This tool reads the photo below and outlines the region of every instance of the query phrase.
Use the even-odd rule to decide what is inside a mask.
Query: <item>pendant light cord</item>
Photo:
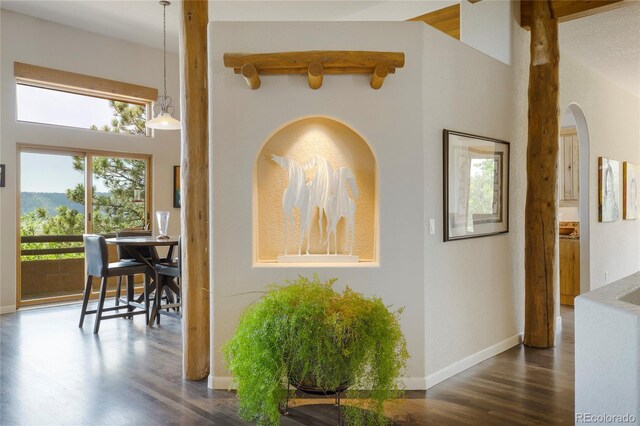
[[[163,69],[164,91],[164,96],[166,100],[167,91],[166,88],[166,4],[163,4],[163,65],[164,63]]]
[[[174,118],[175,108],[172,104],[172,99],[167,94],[167,40],[166,17],[166,7],[171,4],[169,0],[160,0],[159,4],[163,6],[163,94],[159,95],[156,101],[153,105],[154,118],[146,122],[146,127],[154,129],[175,130],[180,130],[180,122]]]

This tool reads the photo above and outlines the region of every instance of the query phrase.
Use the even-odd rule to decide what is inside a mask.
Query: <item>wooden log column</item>
[[[541,348],[554,347],[555,323],[555,290],[557,286],[558,251],[557,222],[557,208],[559,105],[559,68],[558,21],[553,17],[549,1],[533,1],[530,52],[531,57],[529,81],[528,104],[527,192],[525,214],[525,330],[524,345]]]
[[[182,124],[181,147],[181,219],[183,264],[182,268],[183,344],[183,377],[190,380],[199,380],[208,376],[210,367],[210,336],[209,313],[210,300],[209,285],[209,188],[208,184],[209,168],[208,138],[207,41],[208,1],[184,0],[182,4],[182,44],[180,50],[182,72],[181,85],[181,106]]]

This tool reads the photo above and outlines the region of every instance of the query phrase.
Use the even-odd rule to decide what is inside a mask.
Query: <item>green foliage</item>
[[[145,196],[146,163],[141,160],[104,157],[94,157],[92,164],[94,176],[102,182],[107,188],[109,192],[103,193],[93,192],[93,224],[94,232],[99,233],[113,232],[118,229],[144,226],[146,220],[145,215],[145,204],[133,202],[135,189],[141,189],[141,197]],[[63,205],[56,207],[57,216],[51,216],[38,211],[46,209],[38,208],[21,216],[21,223],[22,235],[76,235],[84,233],[84,214],[68,207]],[[85,189],[83,184],[79,184],[65,192],[67,199],[74,203],[84,204]],[[84,173],[85,162],[83,157],[73,157],[73,169]]]
[[[84,215],[78,211],[70,209],[65,206],[58,206],[56,216],[50,216],[45,208],[38,208],[21,216],[21,236],[48,235],[76,235],[84,233]],[[81,243],[75,242],[69,242],[65,243],[59,242],[39,243],[22,243],[21,248],[25,250],[30,249],[39,249],[68,248],[81,246]],[[83,257],[83,253],[68,253],[66,254],[44,255],[26,255],[21,257],[22,261],[35,260],[57,259],[70,258],[79,258]]]
[[[145,203],[134,203],[134,189],[140,189],[142,198],[145,194],[146,163],[142,160],[107,157],[94,157],[92,164],[93,175],[102,182],[108,189],[108,193],[97,193],[93,187],[93,224],[94,232],[99,233],[113,232],[118,229],[145,226]],[[78,203],[83,202],[85,195],[85,189],[82,183],[73,188],[66,191],[67,199]],[[73,168],[78,171],[84,172],[85,164],[83,157],[73,157]]]
[[[84,230],[84,214],[77,211],[68,209],[66,206],[59,206],[57,209],[57,215],[49,218],[43,223],[43,234],[48,235],[75,235],[82,234]]]
[[[487,159],[472,159],[470,186],[469,207],[469,214],[493,214],[494,186],[496,163],[495,159],[489,158]]]
[[[146,107],[143,105],[132,104],[124,102],[109,100],[109,106],[114,110],[113,115],[114,117],[110,124],[106,124],[99,127],[91,124],[90,129],[117,133],[125,133],[141,135],[146,135],[146,129],[145,125],[146,119]]]
[[[332,390],[346,384],[350,387],[346,397],[357,398],[346,410],[347,421],[351,424],[386,424],[387,420],[383,415],[384,402],[401,396],[398,378],[408,359],[406,343],[399,324],[400,310],[393,312],[378,298],[366,298],[347,287],[341,295],[332,289],[335,278],[323,283],[315,275],[313,281],[301,276],[296,281],[285,281],[284,286],[276,286],[263,297],[249,307],[242,316],[234,336],[224,347],[227,366],[238,383],[239,413],[242,418],[263,425],[278,425],[280,417],[279,406],[284,404],[287,395],[286,382],[302,383],[326,390]]]

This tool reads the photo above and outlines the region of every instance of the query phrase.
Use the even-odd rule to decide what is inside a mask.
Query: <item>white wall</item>
[[[423,53],[423,113],[425,177],[424,181],[425,219],[435,218],[438,225],[436,235],[425,233],[424,252],[425,283],[426,351],[428,387],[482,360],[518,343],[522,325],[521,278],[513,275],[520,260],[514,254],[513,248],[523,231],[517,221],[519,187],[512,183],[521,181],[524,170],[512,161],[524,150],[521,141],[512,140],[513,115],[511,67],[425,25]],[[510,225],[509,234],[442,243],[443,204],[442,128],[510,141],[511,150],[510,185]]]
[[[460,1],[460,41],[481,51],[507,64],[511,64],[512,26],[512,16],[513,2],[506,0],[485,0],[477,3],[465,1]]]
[[[15,310],[13,303],[8,303],[6,307],[3,304],[2,289],[4,281],[1,259],[3,259],[3,246],[2,241],[4,241],[3,235],[4,235],[2,223],[3,201],[5,188],[0,188],[0,315],[6,312],[11,312]],[[0,82],[0,138],[2,137],[2,129],[3,127],[1,118],[3,109],[1,100],[3,96],[2,84]],[[0,8],[0,54],[2,45],[4,39],[2,35],[2,26],[3,16],[6,12]],[[4,164],[4,158],[2,146],[2,138],[0,141],[0,164]],[[0,81],[2,76],[1,63],[0,65]],[[14,296],[13,300],[15,300]]]
[[[563,221],[580,222],[580,213],[578,207],[559,207],[559,221]]]
[[[75,29],[8,11],[1,10],[1,63],[0,68],[1,122],[0,163],[7,163],[7,187],[0,190],[0,308],[3,312],[15,309],[16,293],[16,198],[17,194],[16,179],[17,143],[149,154],[153,155],[153,210],[168,210],[172,213],[170,231],[176,233],[179,229],[179,210],[172,208],[173,165],[179,164],[179,132],[158,132],[153,138],[131,135],[101,133],[93,131],[56,126],[17,122],[15,116],[16,97],[12,63],[16,61],[158,88],[162,88],[162,51]],[[179,98],[178,69],[178,55],[168,54],[168,90],[177,103]]]
[[[219,349],[232,335],[240,312],[260,294],[232,296],[241,293],[264,290],[266,284],[318,271],[321,278],[338,277],[338,289],[348,284],[357,291],[381,296],[386,303],[404,307],[403,324],[412,357],[407,374],[419,383],[424,381],[424,325],[422,249],[422,193],[419,189],[423,178],[421,158],[422,142],[421,80],[422,24],[376,23],[216,23],[210,25],[212,118],[211,151],[213,200],[212,223],[213,249],[212,273],[213,281],[213,364],[214,386],[226,388],[227,376]],[[289,121],[310,115],[320,115],[338,119],[360,133],[370,145],[378,162],[380,213],[380,267],[309,268],[252,267],[251,190],[254,162],[262,145],[275,130]],[[251,52],[309,50],[314,49],[404,51],[407,65],[388,77],[380,91],[371,90],[367,76],[326,76],[322,88],[316,91],[309,89],[305,76],[263,76],[260,90],[250,91],[242,78],[222,65],[223,52]]]
[[[561,46],[560,85],[560,111],[565,111],[571,103],[576,103],[584,113],[588,128],[590,151],[588,158],[581,157],[580,162],[587,160],[589,165],[589,184],[590,276],[591,290],[610,282],[615,281],[640,270],[640,221],[619,220],[612,223],[598,223],[598,157],[602,156],[620,161],[620,180],[619,193],[622,197],[622,161],[628,161],[640,165],[640,97],[624,90],[601,75],[584,67],[573,60],[568,52],[563,51]],[[606,271],[608,280],[604,280]]]
[[[616,282],[575,298],[575,408],[576,416],[590,413],[599,415],[606,414],[612,416],[628,416],[626,420],[599,422],[610,424],[625,424],[640,425],[640,272]],[[576,424],[587,423],[576,417]]]
[[[421,23],[245,23],[215,22],[210,25],[211,85],[212,242],[213,320],[211,386],[225,388],[230,385],[219,348],[231,337],[240,314],[259,294],[238,294],[263,291],[268,283],[319,271],[321,278],[338,277],[340,286],[348,284],[362,293],[379,295],[388,304],[405,307],[402,323],[412,357],[407,372],[409,387],[417,389],[433,384],[478,361],[518,343],[522,312],[514,281],[513,237],[522,231],[513,227],[509,235],[442,243],[442,128],[446,128],[509,140],[512,126],[511,68]],[[284,123],[310,114],[333,117],[355,128],[370,144],[378,161],[380,213],[380,266],[331,268],[252,267],[251,188],[254,161],[265,139]],[[367,76],[326,76],[321,90],[309,90],[305,76],[263,76],[260,90],[250,91],[242,78],[222,65],[223,52],[259,52],[315,49],[404,51],[407,65],[388,77],[379,92],[369,88]],[[428,236],[427,218],[436,218],[437,234]]]

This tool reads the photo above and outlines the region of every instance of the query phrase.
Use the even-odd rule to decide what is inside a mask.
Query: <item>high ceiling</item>
[[[562,54],[568,55],[640,97],[640,6],[640,1],[631,1],[626,7],[560,24],[560,42]],[[158,48],[162,48],[162,8],[156,0],[74,0],[1,0],[2,8],[77,28]],[[427,0],[401,1],[371,1],[363,0],[351,1],[309,0],[287,1],[268,0],[254,1],[235,0],[223,1],[210,1],[210,19],[217,21],[368,21],[376,20],[400,21],[454,4],[456,0],[444,1]],[[167,42],[169,51],[177,52],[181,0],[173,0],[171,6],[167,7]]]
[[[2,8],[69,26],[162,49],[162,8],[156,0],[0,0]],[[304,21],[373,20],[400,21],[453,4],[456,1],[335,1],[331,0],[319,1],[308,0],[288,1],[267,0],[255,1],[236,0],[224,1],[215,0],[210,2],[210,19],[217,21]],[[177,54],[181,0],[171,0],[171,5],[167,7],[167,49]]]
[[[606,12],[560,24],[559,33],[562,61],[562,55],[568,55],[638,96],[640,96],[640,1],[631,1],[626,6]]]

